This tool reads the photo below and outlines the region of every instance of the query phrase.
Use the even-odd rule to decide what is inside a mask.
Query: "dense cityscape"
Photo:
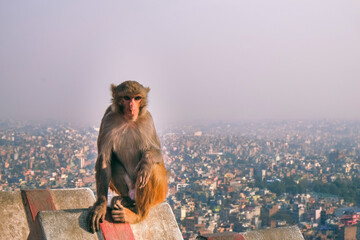
[[[170,172],[168,201],[174,212],[184,239],[193,239],[202,234],[234,231],[239,232],[298,224],[305,239],[336,239],[355,238],[359,235],[360,193],[360,122],[319,120],[317,121],[268,121],[190,125],[171,128],[159,134],[162,145],[165,163]],[[1,121],[0,126],[0,191],[15,191],[21,189],[48,188],[71,188],[88,187],[95,192],[94,165],[97,155],[96,142],[98,129],[89,127],[83,128],[50,121],[41,123],[12,121]]]

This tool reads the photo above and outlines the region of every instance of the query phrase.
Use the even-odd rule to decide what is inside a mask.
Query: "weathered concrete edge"
[[[100,231],[96,233],[91,233],[86,229],[87,225],[87,221],[86,221],[89,210],[87,207],[82,209],[66,209],[58,210],[40,211],[36,218],[36,222],[39,226],[41,230],[41,239],[57,240],[68,239],[93,239],[104,240],[103,234],[100,229]],[[67,236],[70,228],[70,232],[75,231],[75,235]],[[61,230],[59,228],[62,226]]]
[[[63,189],[51,189],[50,192],[53,197],[53,199],[56,209],[60,210],[61,209],[79,209],[88,207],[92,206],[95,202],[95,197],[93,191],[89,188],[78,188],[74,189],[70,188],[67,188]],[[67,204],[70,200],[71,204]]]
[[[26,239],[30,233],[30,229],[27,218],[23,201],[20,191],[0,191],[0,204],[1,202],[0,211],[0,234],[1,238],[8,239]]]
[[[296,240],[304,240],[304,238],[298,226],[297,225],[293,225],[293,226],[282,227],[278,228],[274,228],[259,230],[246,232],[242,232],[241,234],[245,239],[246,240],[255,240],[259,239],[266,240],[285,240],[289,239]]]
[[[101,231],[96,234],[90,233],[87,229],[87,224],[86,217],[89,213],[89,209],[83,209],[68,209],[48,211],[40,211],[37,216],[36,220],[40,227],[39,227],[41,234],[36,235],[41,239],[46,239],[57,240],[70,238],[73,239],[104,239]],[[151,210],[148,217],[144,221],[137,224],[131,224],[130,226],[134,234],[136,240],[148,240],[152,239],[163,240],[183,240],[180,230],[178,227],[175,217],[168,203],[162,203]]]
[[[183,238],[174,214],[170,206],[167,202],[164,202],[151,209],[147,218],[143,221],[139,223],[130,225],[133,231],[136,240],[146,240],[150,239],[169,240],[183,240]]]
[[[200,235],[195,239],[202,240],[291,240],[305,240],[300,230],[297,225],[293,225],[295,226],[290,226],[277,228],[265,229],[251,231],[238,233],[237,232],[233,232],[217,233]]]

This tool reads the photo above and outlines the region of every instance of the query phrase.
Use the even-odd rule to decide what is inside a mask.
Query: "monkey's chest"
[[[125,167],[132,167],[137,164],[141,157],[141,153],[144,148],[144,143],[142,138],[140,132],[135,129],[129,127],[125,127],[114,133],[115,135],[113,145],[113,150],[117,156],[119,160],[123,163]]]

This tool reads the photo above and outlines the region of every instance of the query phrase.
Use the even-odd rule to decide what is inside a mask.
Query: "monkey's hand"
[[[105,218],[107,207],[106,201],[96,201],[94,205],[91,209],[88,216],[88,227],[89,229],[93,234],[96,230],[96,232],[100,230],[100,223],[102,223]]]
[[[135,204],[135,202],[128,197],[124,197],[118,196],[113,198],[111,202],[111,215],[114,222],[122,222],[120,223],[129,222],[136,222],[138,221],[137,210]]]
[[[146,163],[148,162],[142,162],[142,161],[138,164],[137,168],[138,172],[136,184],[137,189],[138,188],[144,188],[145,186],[148,182],[150,178],[151,172],[152,164]]]
[[[121,196],[114,196],[111,201],[110,207],[112,208],[110,209],[122,209],[123,207],[122,203],[123,199]]]
[[[124,221],[123,214],[123,210],[124,206],[122,204],[122,197],[118,196],[114,197],[113,196],[111,203],[111,215],[114,221],[117,222],[122,222]]]

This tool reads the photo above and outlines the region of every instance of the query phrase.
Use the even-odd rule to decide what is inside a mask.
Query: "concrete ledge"
[[[131,224],[131,227],[134,234],[136,240],[150,240],[154,239],[163,240],[182,240],[183,238],[182,236],[174,215],[168,203],[162,203],[154,208],[150,211],[148,217],[143,221],[139,223],[135,224]]]
[[[28,223],[24,205],[22,199],[21,194],[18,190],[17,192],[0,192],[0,233],[1,239],[18,239],[20,240],[27,239],[30,232],[30,229]]]
[[[197,236],[196,240],[244,240],[244,238],[242,235],[242,234],[235,232],[222,232],[224,233],[219,233],[209,234]]]
[[[130,224],[112,223],[108,217],[102,224],[102,231],[95,234],[88,232],[86,220],[89,210],[87,209],[44,211],[40,211],[36,220],[39,224],[42,232],[42,239],[50,239],[54,240],[61,239],[120,239],[153,240],[181,240],[183,239],[174,216],[170,207],[167,203],[162,203],[151,210],[147,218],[143,221],[137,224]],[[103,227],[105,224],[107,227]]]
[[[0,239],[37,239],[39,236],[39,230],[37,225],[35,222],[35,218],[38,212],[44,210],[66,209],[83,208],[87,208],[95,203],[95,198],[93,192],[89,189],[84,188],[80,189],[61,189],[47,190],[41,189],[10,192],[0,191]]]
[[[88,188],[82,188],[78,189],[58,189],[50,190],[53,198],[54,204],[57,210],[64,209],[72,209],[87,208],[93,205],[95,201],[95,197],[93,192]]]
[[[148,216],[143,222],[136,224],[124,224],[112,223],[110,215],[101,225],[102,229],[99,233],[93,234],[87,231],[87,221],[88,209],[96,201],[93,192],[89,189],[59,189],[49,190],[37,189],[35,190],[27,190],[15,192],[0,192],[0,233],[1,239],[66,239],[113,239],[122,240],[128,239],[145,240],[149,239],[168,240],[181,240],[183,239],[172,211],[170,207],[167,203],[162,203],[151,210]]]
[[[86,219],[89,211],[88,209],[72,209],[70,210],[41,211],[40,211],[35,220],[39,222],[42,233],[42,239],[60,240],[65,239],[80,239],[78,240],[87,239],[92,240],[103,239],[101,232],[97,234],[93,234],[88,231],[87,227],[87,223]]]
[[[246,232],[241,234],[244,236],[245,240],[253,240],[257,239],[268,240],[289,240],[287,239],[296,240],[304,240],[304,238],[298,226],[291,226],[289,227],[285,227],[268,229],[264,230]]]
[[[105,221],[101,224],[102,230],[95,234],[88,232],[87,225],[87,218],[89,206],[92,206],[95,201],[94,193],[89,189],[58,189],[54,190],[29,190],[18,192],[0,192],[0,239],[56,239],[102,239],[123,240],[127,239],[146,240],[183,240],[182,236],[173,213],[170,207],[167,203],[162,203],[151,210],[148,216],[144,221],[137,224],[126,224],[112,223],[111,219],[108,215]],[[289,227],[277,228],[241,233],[227,233],[211,234],[197,237],[197,239],[226,240],[286,240],[290,239],[295,240],[304,240],[299,228],[295,226]]]
[[[297,226],[291,226],[289,227],[273,228],[264,230],[252,231],[241,233],[222,233],[210,234],[196,237],[199,240],[291,240],[305,240],[300,230]]]

